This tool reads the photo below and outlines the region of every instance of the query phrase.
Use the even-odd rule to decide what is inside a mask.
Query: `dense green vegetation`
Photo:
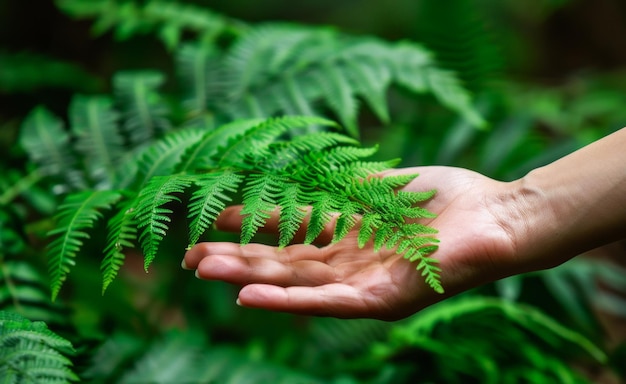
[[[620,247],[596,251],[608,257],[580,258],[553,270],[513,277],[472,291],[394,323],[294,316],[235,307],[235,288],[221,282],[200,282],[178,266],[186,247],[205,240],[289,243],[303,218],[305,206],[312,206],[312,221],[304,240],[311,243],[333,211],[339,214],[334,240],[340,240],[354,224],[353,214],[363,215],[359,243],[373,238],[377,247],[398,245],[434,290],[441,291],[436,260],[436,232],[431,228],[407,223],[407,219],[432,216],[418,205],[437,191],[398,193],[396,189],[416,176],[362,180],[366,175],[396,166],[440,164],[466,167],[507,181],[626,125],[626,58],[607,42],[599,52],[591,37],[573,49],[551,40],[552,27],[568,33],[568,22],[586,25],[591,36],[598,26],[589,21],[591,12],[625,11],[621,4],[607,0],[595,8],[584,1],[544,1],[521,8],[513,2],[455,0],[451,2],[400,1],[391,5],[373,1],[354,2],[302,1],[300,12],[284,2],[127,0],[60,0],[30,4],[11,1],[1,4],[0,87],[0,143],[2,150],[0,189],[0,375],[11,383],[86,381],[136,383],[204,382],[297,383],[423,383],[613,382],[626,379],[623,322],[626,317],[624,269],[611,260]],[[210,228],[219,211],[234,201],[247,204],[241,237]],[[281,206],[281,235],[277,240],[256,233],[276,205]],[[28,18],[35,5],[49,18]],[[554,63],[552,50],[560,51],[563,63]],[[615,46],[623,46],[625,34],[615,35]]]

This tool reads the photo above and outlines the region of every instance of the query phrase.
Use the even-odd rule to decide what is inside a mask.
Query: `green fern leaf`
[[[353,94],[353,90],[352,85],[344,72],[337,67],[327,63],[322,65],[316,79],[323,90],[329,106],[339,118],[341,122],[351,136],[358,138],[359,134],[357,125],[358,103]]]
[[[219,80],[222,76],[220,68],[221,63],[218,58],[218,54],[214,47],[206,44],[184,44],[177,52],[177,71],[182,83],[182,105],[188,116],[191,120],[188,124],[204,126],[202,117],[207,114],[207,109],[211,103],[218,99],[222,90]]]
[[[363,248],[365,245],[371,238],[374,233],[382,224],[381,214],[372,212],[367,212],[362,216],[361,223],[361,227],[358,234],[357,240],[359,248]]]
[[[181,160],[186,151],[197,143],[204,133],[201,129],[191,128],[172,132],[154,143],[139,154],[137,162],[138,164],[138,185],[143,186],[155,176],[169,175],[176,169],[177,165]]]
[[[243,176],[227,169],[222,171],[202,175],[193,182],[200,187],[194,192],[189,203],[189,212],[188,217],[192,220],[190,226],[190,237],[188,249],[195,245],[200,237],[212,224],[220,213],[226,206],[226,202],[233,200],[227,193],[235,193],[239,185],[243,180]]]
[[[326,148],[334,147],[338,145],[357,145],[359,142],[348,136],[332,132],[316,132],[308,134],[298,135],[292,138],[288,141],[281,141],[270,144],[265,151],[260,150],[257,157],[267,159],[262,165],[265,169],[294,174],[288,168],[299,162],[299,161],[305,154],[313,152],[319,152]],[[383,169],[389,168],[388,166]]]
[[[485,125],[485,121],[471,104],[471,99],[468,93],[464,92],[460,82],[453,72],[432,68],[427,73],[427,81],[433,93],[442,104],[456,110],[470,123],[475,126],[481,127]]]
[[[42,174],[66,177],[68,184],[75,188],[85,188],[86,184],[83,179],[83,177],[76,168],[76,160],[70,150],[70,137],[68,132],[63,128],[63,124],[61,120],[50,112],[44,107],[40,106],[32,110],[22,123],[22,127],[20,133],[20,143],[27,152],[31,160],[35,163]]]
[[[110,186],[113,181],[115,169],[125,152],[124,141],[117,127],[118,114],[113,110],[112,102],[108,97],[94,96],[87,97],[78,95],[73,98],[70,107],[70,114],[72,131],[76,138],[76,149],[83,155],[89,175],[97,184],[104,186]]]
[[[165,236],[169,227],[168,224],[171,220],[169,215],[173,213],[172,209],[162,207],[170,202],[181,202],[180,198],[175,194],[182,194],[192,184],[193,180],[189,175],[179,174],[175,174],[170,176],[154,176],[139,193],[137,199],[137,204],[135,210],[135,218],[139,232],[139,241],[144,253],[144,269],[147,271],[158,251],[158,246]]]
[[[201,139],[195,141],[195,143],[186,150],[176,168],[176,172],[187,172],[200,169],[209,169],[217,166],[216,158],[221,150],[225,148],[228,142],[232,142],[238,137],[244,136],[247,132],[253,129],[264,121],[261,119],[248,119],[244,120],[238,120],[220,127],[214,130],[205,133]]]
[[[183,32],[195,34],[199,39],[212,41],[223,33],[237,34],[245,28],[243,24],[212,11],[189,4],[181,4],[173,2],[160,0],[149,0],[140,4],[115,0],[92,0],[88,2],[77,0],[59,0],[55,3],[65,13],[76,18],[96,18],[92,31],[95,35],[101,35],[112,29],[117,40],[126,40],[138,34],[154,31],[163,39],[167,47],[171,49],[176,47]]]
[[[253,174],[248,177],[246,185],[243,189],[243,202],[244,206],[240,213],[243,215],[240,244],[247,244],[252,238],[259,228],[263,226],[273,211],[278,205],[278,200],[282,190],[281,189],[284,184],[284,180],[273,175],[269,174]]]
[[[67,196],[59,208],[56,217],[57,227],[49,232],[48,236],[54,237],[47,250],[49,265],[49,272],[51,280],[52,300],[56,298],[65,279],[71,268],[75,263],[75,259],[81,248],[85,239],[89,239],[90,235],[87,230],[93,228],[96,221],[102,217],[102,211],[110,208],[122,195],[117,191],[84,191]]]
[[[104,257],[101,263],[102,281],[102,294],[104,294],[109,285],[115,278],[125,259],[124,249],[131,249],[135,247],[135,243],[137,236],[137,231],[134,219],[134,206],[136,202],[134,199],[125,202],[120,205],[117,214],[108,222],[107,231],[107,245],[104,250]]]
[[[312,125],[333,126],[337,124],[327,119],[316,117],[294,116],[284,116],[282,117],[269,119],[264,121],[233,141],[229,143],[227,147],[218,154],[218,166],[223,167],[233,166],[238,167],[246,167],[246,160],[264,153],[266,148],[279,137],[287,132],[295,129]]]
[[[279,231],[279,247],[285,247],[290,243],[301,225],[306,215],[306,204],[303,200],[303,194],[299,185],[291,182],[290,184],[286,185],[277,201],[280,208]]]
[[[46,286],[41,283],[47,280],[37,268],[24,261],[6,261],[0,261],[0,310],[12,311],[27,318],[40,320],[57,327],[63,327],[69,325],[67,314],[64,307],[55,302],[50,302],[50,293]]]
[[[32,322],[21,316],[10,312],[0,311],[0,375],[5,383],[42,382],[64,382],[77,381],[78,377],[70,368],[72,364],[66,355],[72,355],[74,350],[70,342],[49,330],[44,322]]]
[[[470,95],[462,88],[456,76],[437,67],[429,51],[418,45],[405,42],[391,44],[371,38],[358,38],[346,36],[325,28],[311,28],[275,24],[262,26],[253,29],[234,44],[226,54],[224,60],[224,95],[215,107],[232,118],[273,116],[278,113],[287,114],[316,114],[319,106],[327,107],[336,114],[353,136],[357,136],[356,125],[360,98],[364,99],[375,114],[384,122],[388,122],[387,91],[391,85],[397,85],[415,93],[430,92],[444,105],[459,113],[473,125],[485,124],[472,105]]]
[[[124,128],[129,136],[131,146],[136,147],[171,129],[170,123],[167,118],[168,108],[161,99],[157,90],[165,81],[164,75],[156,71],[123,71],[115,74],[113,82],[117,103],[121,108],[124,118]]]
[[[343,239],[348,233],[355,225],[357,223],[356,214],[361,213],[361,208],[362,208],[359,204],[349,201],[347,198],[346,201],[340,206],[339,215],[337,219],[333,236],[332,243],[336,243]]]
[[[353,92],[363,97],[371,109],[382,122],[387,123],[390,121],[386,98],[386,92],[392,80],[391,73],[388,67],[372,58],[370,53],[370,56],[354,58],[348,57],[345,59],[346,65],[346,74],[354,90]]]
[[[331,212],[336,212],[339,203],[338,202],[339,198],[334,194],[322,191],[317,191],[310,194],[311,204],[311,213],[304,241],[305,244],[311,244],[321,233],[326,225],[331,219]]]

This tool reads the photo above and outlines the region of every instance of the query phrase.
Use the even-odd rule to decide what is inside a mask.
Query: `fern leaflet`
[[[144,253],[144,267],[146,271],[157,254],[159,244],[165,236],[169,227],[167,223],[171,222],[171,218],[169,215],[173,213],[172,209],[163,206],[172,202],[181,202],[180,198],[175,194],[182,194],[191,185],[193,180],[190,176],[182,174],[175,174],[170,176],[155,176],[148,183],[139,193],[135,210],[135,218],[137,226],[140,231],[139,240]]]
[[[134,248],[137,235],[137,231],[134,216],[134,211],[135,199],[122,202],[117,213],[108,223],[107,245],[104,250],[104,257],[101,264],[102,280],[102,293],[104,293],[111,282],[113,281],[124,262],[125,258],[124,250]]]
[[[87,170],[92,179],[97,185],[108,186],[112,185],[115,170],[125,151],[123,138],[117,127],[118,113],[114,111],[112,102],[109,98],[102,96],[92,96],[88,97],[78,95],[73,98],[70,107],[71,128],[77,140],[76,148],[84,157]]]
[[[75,263],[75,259],[81,248],[85,239],[89,239],[90,235],[87,230],[93,228],[96,221],[102,217],[102,211],[110,208],[122,195],[116,191],[84,191],[68,195],[60,207],[56,216],[57,227],[49,232],[48,235],[57,237],[49,244],[47,252],[49,263],[49,271],[51,279],[52,299],[54,300],[58,294],[62,284],[70,270]]]
[[[72,364],[66,355],[74,354],[72,343],[49,330],[44,322],[32,322],[21,316],[10,312],[0,311],[0,375],[6,383],[39,382],[63,382],[78,381],[78,377],[70,368]]]
[[[280,208],[280,215],[278,227],[279,231],[279,247],[285,247],[290,243],[301,225],[306,215],[306,205],[302,199],[302,192],[300,186],[297,184],[290,184],[285,187],[277,201]]]
[[[471,105],[470,95],[462,88],[456,76],[437,67],[429,52],[419,45],[404,42],[391,44],[371,38],[359,38],[342,35],[329,29],[299,27],[275,24],[260,26],[249,31],[230,48],[223,59],[224,75],[223,96],[217,98],[214,108],[232,118],[273,116],[278,113],[310,115],[316,113],[320,104],[332,111],[353,136],[357,136],[358,97],[364,99],[377,116],[384,122],[389,122],[386,92],[393,83],[414,93],[430,92],[444,105],[459,113],[472,124],[481,126],[484,122]]]
[[[195,183],[199,188],[192,195],[189,205],[189,212],[188,217],[192,220],[190,226],[190,236],[188,249],[194,245],[205,231],[215,220],[219,214],[226,206],[226,202],[233,200],[227,193],[234,193],[243,179],[243,176],[228,169],[225,170],[206,174],[196,178]]]
[[[113,79],[113,83],[117,101],[124,115],[124,129],[129,135],[131,146],[136,147],[169,130],[172,126],[167,118],[168,108],[163,102],[156,90],[165,81],[163,73],[155,71],[135,71],[117,72]]]
[[[69,184],[73,187],[78,188],[85,188],[86,186],[82,175],[76,168],[76,160],[69,149],[70,137],[67,131],[63,128],[63,124],[61,120],[50,112],[45,107],[39,106],[29,113],[22,124],[22,128],[20,132],[20,143],[26,150],[29,156],[34,163],[38,165],[39,171],[45,175],[64,176]]]
[[[243,191],[243,201],[244,207],[241,212],[243,218],[241,232],[241,243],[246,244],[250,241],[259,228],[263,226],[273,210],[278,207],[278,200],[284,180],[270,174],[251,174]]]

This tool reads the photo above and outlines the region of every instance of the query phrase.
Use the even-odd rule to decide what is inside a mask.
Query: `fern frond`
[[[42,283],[47,280],[37,269],[28,263],[21,261],[4,261],[0,260],[0,311],[11,311],[34,320],[45,321],[47,324],[57,326],[67,326],[68,322],[67,314],[64,307],[56,303],[50,301],[50,292],[48,287]]]
[[[300,186],[297,184],[288,184],[281,193],[277,201],[280,208],[279,225],[278,224],[279,234],[279,247],[285,247],[290,243],[301,225],[307,213],[306,204],[302,197],[303,193]]]
[[[122,111],[124,118],[124,129],[129,136],[131,146],[136,147],[171,129],[171,124],[167,118],[168,108],[160,97],[157,90],[165,81],[164,75],[156,71],[125,71],[114,74],[113,83],[117,103]]]
[[[391,72],[387,65],[367,56],[353,60],[349,55],[345,59],[346,75],[350,80],[351,85],[354,89],[353,93],[357,94],[363,98],[371,109],[380,120],[385,123],[389,122],[390,118],[386,98],[386,91],[390,85],[392,80]]]
[[[263,226],[273,210],[277,208],[278,204],[278,200],[285,181],[271,174],[253,174],[248,177],[247,183],[243,189],[243,202],[244,206],[241,212],[243,216],[241,231],[241,244],[247,244],[252,238],[259,228]]]
[[[32,322],[21,316],[10,312],[0,311],[0,374],[5,382],[62,382],[77,381],[78,377],[70,368],[72,364],[65,354],[71,355],[75,352],[71,343],[48,329],[44,322]]]
[[[262,149],[257,155],[258,158],[267,159],[262,165],[265,169],[277,171],[281,169],[285,170],[291,165],[298,162],[298,160],[306,154],[312,152],[320,152],[326,148],[334,147],[338,145],[358,145],[359,142],[348,136],[332,132],[317,132],[307,134],[297,135],[286,141],[279,141],[271,144],[263,151]]]
[[[227,147],[218,154],[218,166],[223,167],[233,166],[240,167],[245,167],[246,159],[257,156],[264,153],[265,148],[286,132],[311,125],[336,126],[336,123],[326,119],[318,117],[296,116],[284,116],[266,120],[246,132],[229,143]]]
[[[226,207],[226,202],[233,200],[227,193],[235,193],[243,179],[242,175],[238,174],[231,170],[226,170],[205,174],[195,179],[194,183],[200,188],[193,192],[189,205],[189,212],[188,217],[192,219],[189,230],[190,234],[188,249],[195,245],[200,237],[212,224],[222,210]]]
[[[135,208],[135,218],[139,232],[139,241],[144,253],[144,268],[146,271],[158,252],[158,246],[165,236],[169,228],[168,223],[172,221],[169,215],[173,213],[172,209],[163,207],[168,203],[181,201],[177,194],[182,194],[192,184],[193,180],[190,176],[182,174],[176,174],[168,176],[154,176],[139,193],[137,199],[137,204]]]
[[[177,65],[176,69],[178,74],[181,79],[182,97],[182,105],[187,115],[190,120],[187,124],[210,125],[202,122],[203,117],[208,113],[207,109],[211,103],[218,99],[223,92],[221,63],[219,59],[219,55],[217,51],[213,46],[205,44],[184,44],[177,51],[176,57]]]
[[[335,194],[322,191],[317,191],[310,194],[311,204],[311,213],[304,241],[305,244],[311,244],[320,234],[326,225],[331,219],[331,212],[335,213],[340,205],[339,200],[342,199]]]
[[[107,245],[104,250],[104,257],[101,263],[102,281],[102,294],[104,294],[109,285],[116,276],[125,259],[124,249],[131,249],[135,247],[135,242],[137,238],[137,231],[135,221],[134,207],[136,202],[133,198],[120,204],[118,212],[109,220],[107,227]]]
[[[503,55],[496,43],[498,39],[493,30],[488,28],[486,15],[481,7],[476,7],[472,1],[464,0],[453,0],[444,6],[437,2],[420,3],[416,25],[419,40],[436,53],[439,62],[445,67],[458,73],[465,87],[474,92],[482,90],[495,78],[500,75],[504,65]]]
[[[190,128],[172,132],[161,139],[152,144],[139,154],[136,161],[138,165],[138,175],[136,179],[138,186],[143,186],[155,176],[167,175],[173,173],[184,154],[193,146],[195,146],[198,141],[204,134],[202,130],[195,128]]]
[[[227,144],[234,141],[238,137],[245,135],[245,133],[256,127],[263,122],[263,119],[249,119],[245,120],[238,120],[215,129],[204,134],[201,139],[195,141],[195,143],[186,150],[176,168],[176,172],[188,172],[200,169],[208,169],[216,167],[218,162],[217,157],[221,150],[222,152]]]
[[[470,377],[480,382],[558,382],[581,383],[587,382],[575,367],[582,362],[606,361],[606,355],[585,336],[568,328],[536,308],[516,302],[473,295],[456,300],[450,300],[427,309],[411,320],[392,329],[387,339],[377,345],[378,357],[387,360],[413,353],[427,351],[430,359],[443,367],[438,372],[445,371],[450,382],[463,383]],[[424,376],[423,370],[415,369],[408,377],[431,380]],[[485,341],[485,334],[492,335]],[[458,343],[461,338],[464,342]]]
[[[359,133],[357,125],[358,101],[354,98],[352,85],[344,72],[339,68],[328,63],[321,64],[320,70],[317,74],[316,79],[326,96],[329,107],[336,113],[340,121],[351,136],[358,137]]]
[[[150,32],[156,32],[170,50],[179,44],[183,32],[193,33],[203,40],[212,41],[223,33],[238,34],[244,27],[243,23],[231,19],[209,10],[189,4],[180,4],[173,2],[161,0],[150,0],[140,3],[111,0],[92,0],[88,2],[77,0],[57,0],[56,4],[65,13],[76,18],[96,18],[92,31],[98,36],[114,28],[116,39],[125,40],[133,36]]]
[[[358,38],[346,36],[326,28],[311,28],[272,24],[254,28],[235,43],[226,54],[224,61],[225,92],[221,103],[215,107],[232,118],[272,116],[278,113],[289,114],[315,114],[320,104],[335,113],[353,136],[357,135],[356,125],[360,98],[364,99],[377,116],[384,122],[389,122],[386,93],[391,85],[395,84],[414,93],[430,92],[444,105],[457,112],[473,124],[479,125],[484,123],[472,105],[470,96],[460,85],[455,75],[440,69],[433,60],[430,52],[418,45],[404,42],[392,44],[370,38]]]
[[[81,174],[76,167],[76,160],[70,150],[70,137],[68,132],[63,128],[63,124],[61,120],[50,112],[44,106],[39,106],[31,111],[22,124],[20,135],[20,144],[27,152],[31,160],[35,163],[42,174],[49,176],[57,176],[64,177],[71,186],[75,188],[85,188],[86,185]]]
[[[356,225],[357,221],[356,215],[362,213],[362,206],[356,202],[352,202],[346,199],[340,207],[339,211],[339,215],[336,222],[335,229],[333,234],[332,243],[336,243],[344,238],[352,228]]]
[[[58,209],[55,219],[58,226],[47,234],[54,238],[47,248],[48,266],[51,281],[52,299],[56,298],[67,275],[75,263],[75,259],[85,240],[90,238],[89,229],[93,228],[97,220],[102,217],[102,211],[110,208],[122,195],[117,191],[85,191],[68,195]]]
[[[125,152],[124,140],[117,126],[118,114],[113,108],[112,102],[108,97],[100,96],[82,96],[78,95],[73,98],[70,107],[71,128],[76,140],[76,148],[83,156],[87,170],[93,181],[102,186],[110,186],[113,181],[115,169]]]

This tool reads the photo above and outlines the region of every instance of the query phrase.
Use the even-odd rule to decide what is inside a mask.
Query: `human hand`
[[[438,190],[437,194],[422,206],[439,216],[423,223],[438,229],[439,248],[433,255],[440,263],[445,294],[438,294],[425,284],[415,265],[386,247],[375,253],[371,243],[360,250],[357,245],[357,230],[353,230],[339,243],[328,245],[332,236],[332,227],[328,226],[316,240],[319,246],[296,244],[283,248],[260,244],[241,245],[234,243],[199,243],[186,253],[183,266],[188,269],[197,269],[198,278],[209,280],[221,280],[242,286],[238,300],[242,306],[303,314],[332,316],[344,318],[365,317],[393,320],[405,317],[427,306],[464,290],[532,267],[515,256],[515,239],[509,227],[516,212],[510,203],[515,184],[495,181],[472,171],[449,167],[418,167],[388,171],[385,175],[416,173],[421,174],[403,189],[410,191]],[[238,231],[241,224],[240,207],[230,207],[221,214],[216,223],[219,230]],[[264,228],[265,232],[277,232],[278,217],[272,217]]]

